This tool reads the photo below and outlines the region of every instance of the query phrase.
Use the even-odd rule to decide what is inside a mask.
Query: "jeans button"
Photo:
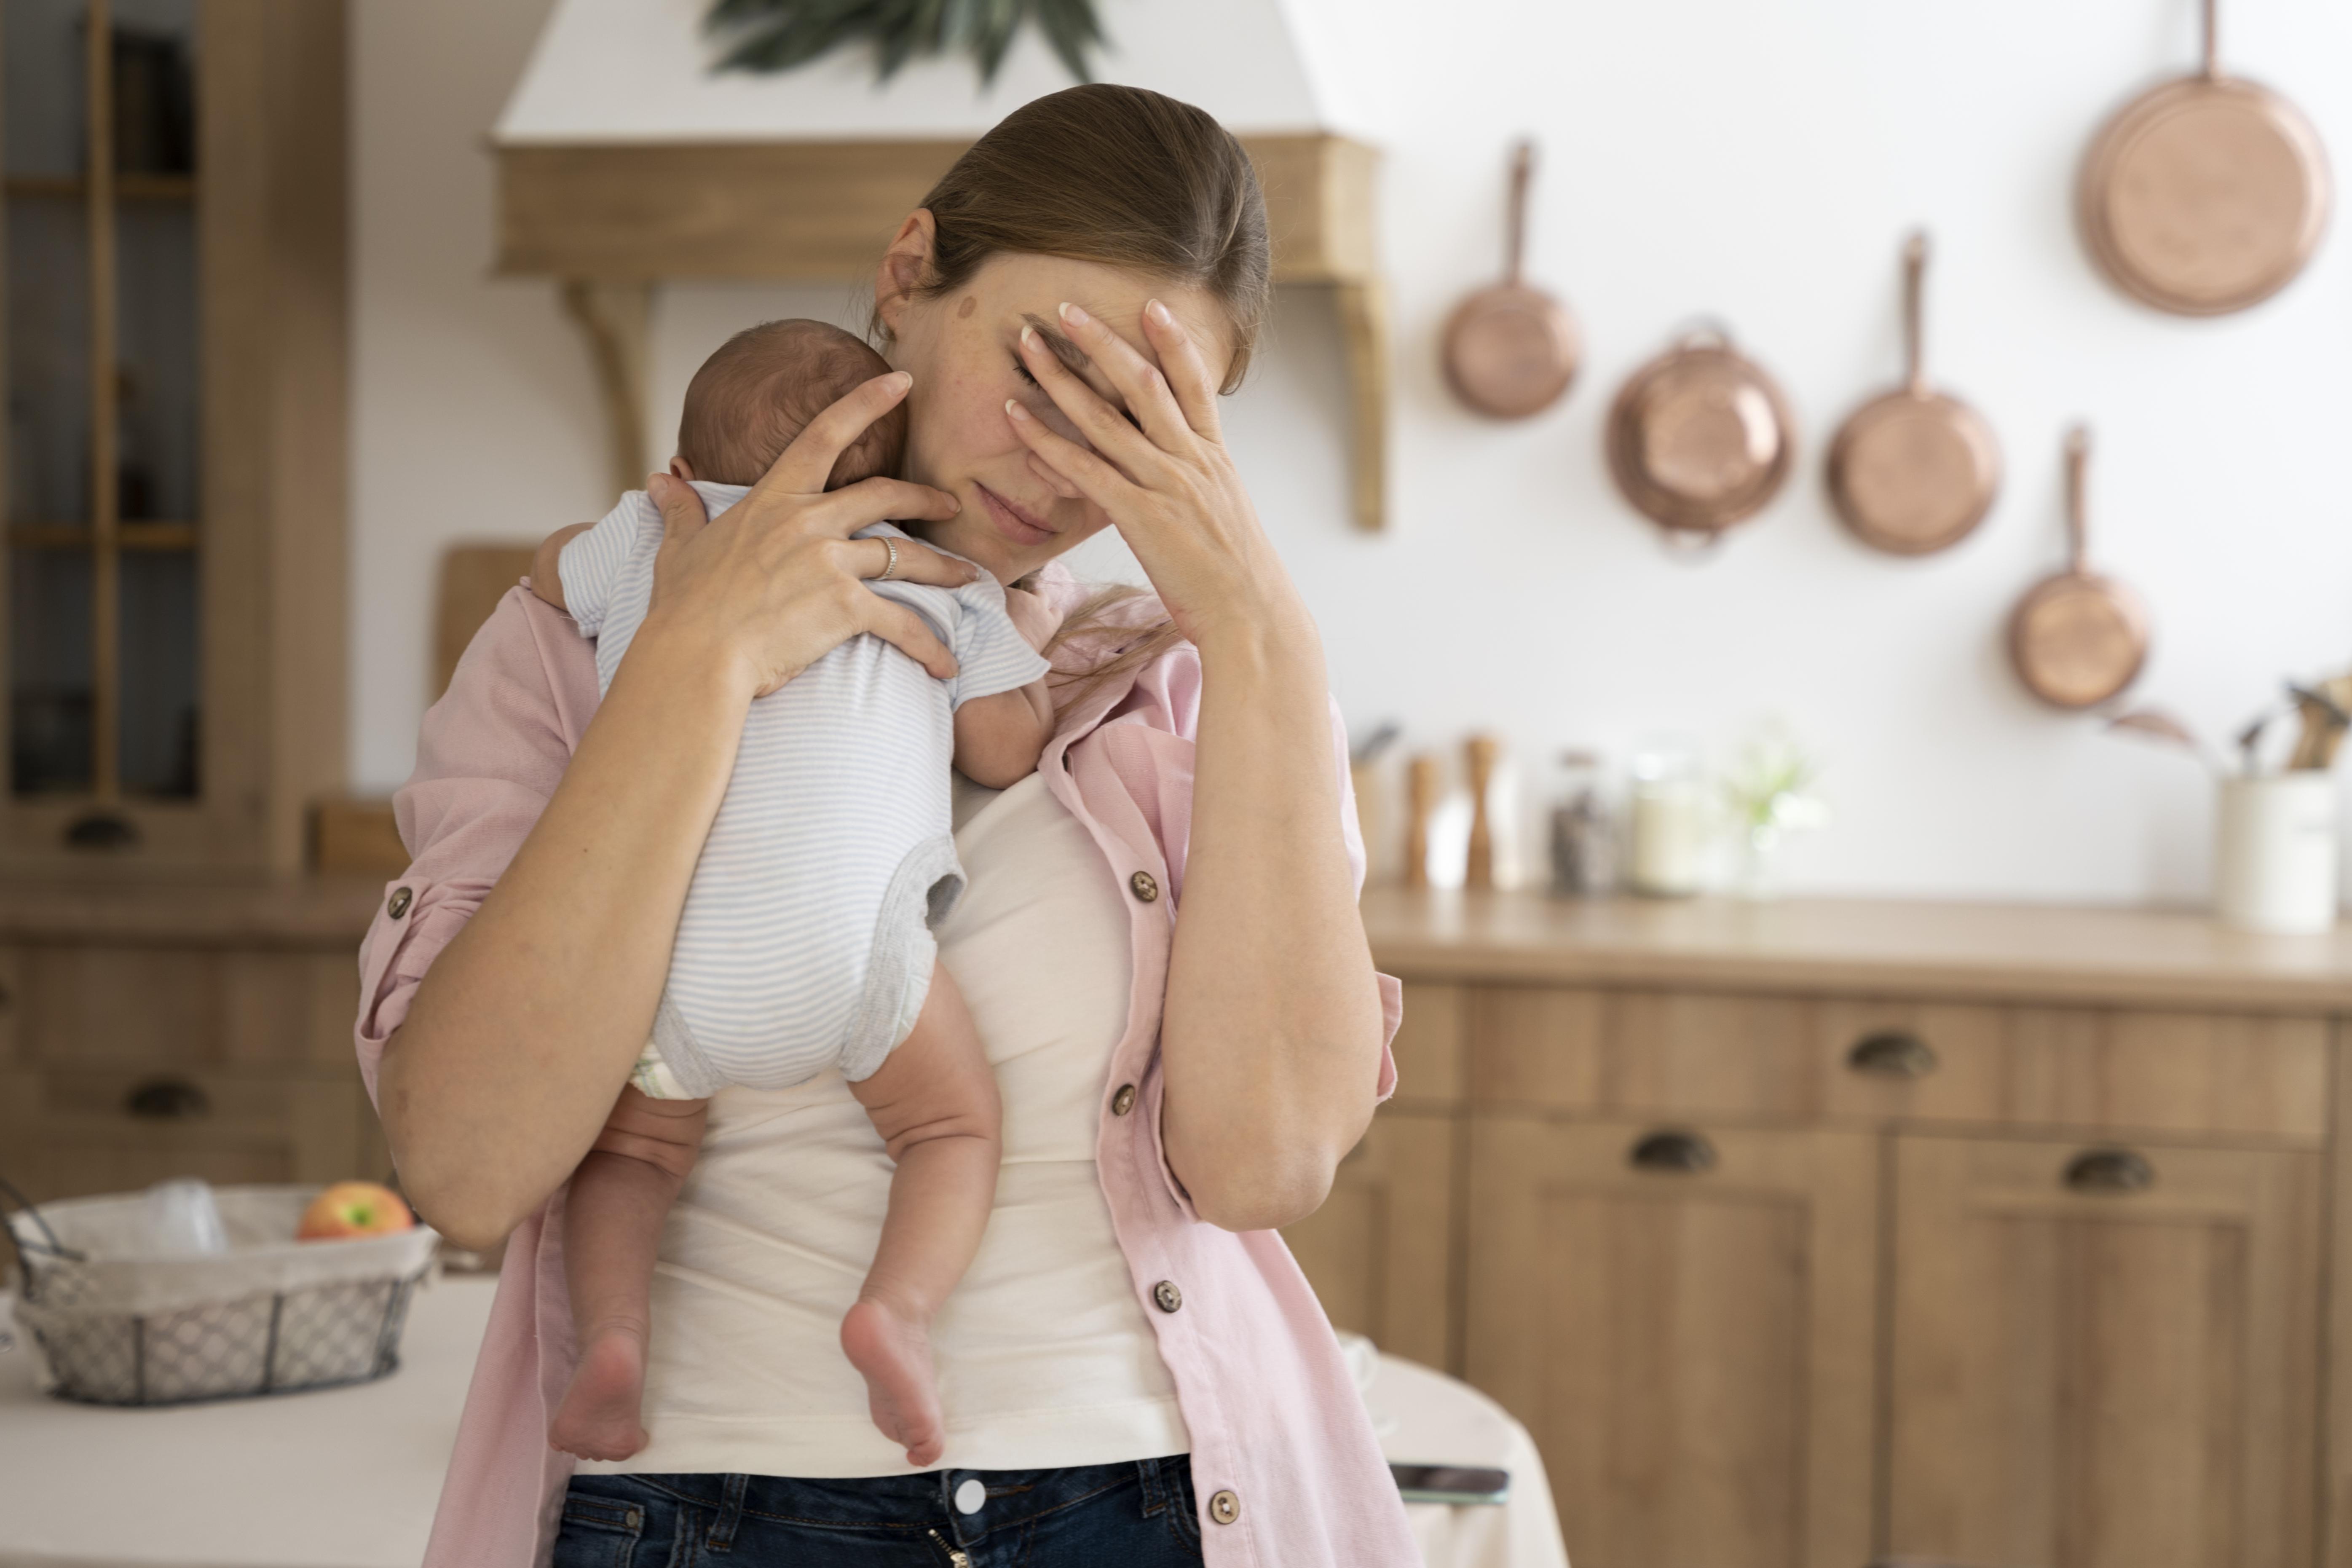
[[[987,1494],[984,1483],[977,1478],[968,1478],[957,1487],[952,1499],[959,1512],[969,1515],[979,1512],[986,1502]]]

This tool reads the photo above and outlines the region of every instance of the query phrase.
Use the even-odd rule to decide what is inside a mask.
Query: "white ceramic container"
[[[2333,928],[2337,910],[2337,786],[2330,772],[2297,771],[2279,774],[2223,780],[2221,784],[2216,839],[2216,912],[2224,923],[2243,930],[2280,933],[2324,932]]]

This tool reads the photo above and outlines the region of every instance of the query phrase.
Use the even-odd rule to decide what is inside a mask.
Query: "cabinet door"
[[[1548,1121],[1496,1115],[1477,1117],[1471,1128],[1466,1373],[1529,1426],[1543,1454],[1572,1561],[1580,1568],[1853,1568],[1870,1556],[1874,1352],[1877,1141],[1864,1133]]]
[[[1282,1233],[1336,1327],[1366,1334],[1382,1350],[1435,1367],[1454,1370],[1451,1295],[1456,1121],[1451,1115],[1383,1110],[1338,1169],[1332,1191],[1320,1210]]]
[[[1890,1546],[1898,1554],[2042,1568],[2266,1568],[2310,1560],[2314,1514],[2319,1156],[2299,1152],[2091,1147],[2062,1141],[1897,1139]]]

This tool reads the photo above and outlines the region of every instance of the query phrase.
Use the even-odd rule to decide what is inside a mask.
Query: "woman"
[[[1220,442],[1214,395],[1238,383],[1264,311],[1270,273],[1262,200],[1239,144],[1201,111],[1139,89],[1093,86],[1033,102],[981,139],[903,225],[877,273],[876,330],[895,369],[820,415],[749,498],[712,523],[685,486],[653,479],[669,529],[652,609],[600,706],[590,651],[561,615],[518,590],[499,605],[425,723],[399,820],[415,857],[364,945],[359,1047],[405,1184],[423,1215],[464,1244],[511,1240],[427,1564],[698,1563],[697,1546],[738,1564],[1405,1564],[1417,1561],[1401,1508],[1319,1307],[1273,1229],[1312,1212],[1392,1080],[1395,984],[1373,973],[1353,898],[1360,867],[1318,639]],[[665,1232],[646,1396],[651,1446],[625,1464],[574,1467],[543,1439],[572,1356],[560,1244],[563,1183],[598,1132],[653,1018],[683,897],[749,704],[850,636],[873,632],[944,674],[948,657],[918,619],[862,586],[889,562],[853,531],[879,519],[915,520],[932,542],[1011,581],[1028,577],[1063,613],[1056,733],[1034,776],[996,795],[960,789],[957,838],[971,889],[939,933],[1001,1080],[1007,1155],[986,1242],[938,1329],[950,1468],[915,1476],[876,1439],[831,1331],[876,1239],[890,1167],[837,1076],[772,1095],[730,1089],[715,1101],[696,1174]],[[1158,594],[1087,600],[1055,558],[1107,525],[1119,528]],[[909,411],[907,477],[822,490],[839,448],[902,396]],[[968,570],[945,555],[902,550],[896,571],[944,584]]]

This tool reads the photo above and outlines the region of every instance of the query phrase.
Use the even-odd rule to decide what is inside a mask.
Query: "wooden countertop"
[[[2277,937],[2231,931],[2200,912],[2137,907],[2103,908],[1888,900],[1798,900],[1758,904],[1736,900],[1555,900],[1532,892],[1467,893],[1368,889],[1361,908],[1376,960],[1382,969],[1408,979],[1663,985],[1703,989],[2215,1006],[2277,1012],[2352,1012],[2352,925],[2321,936]]]
[[[110,942],[231,946],[350,947],[354,951],[384,895],[382,878],[311,877],[253,882],[69,882],[0,879],[0,942]]]

